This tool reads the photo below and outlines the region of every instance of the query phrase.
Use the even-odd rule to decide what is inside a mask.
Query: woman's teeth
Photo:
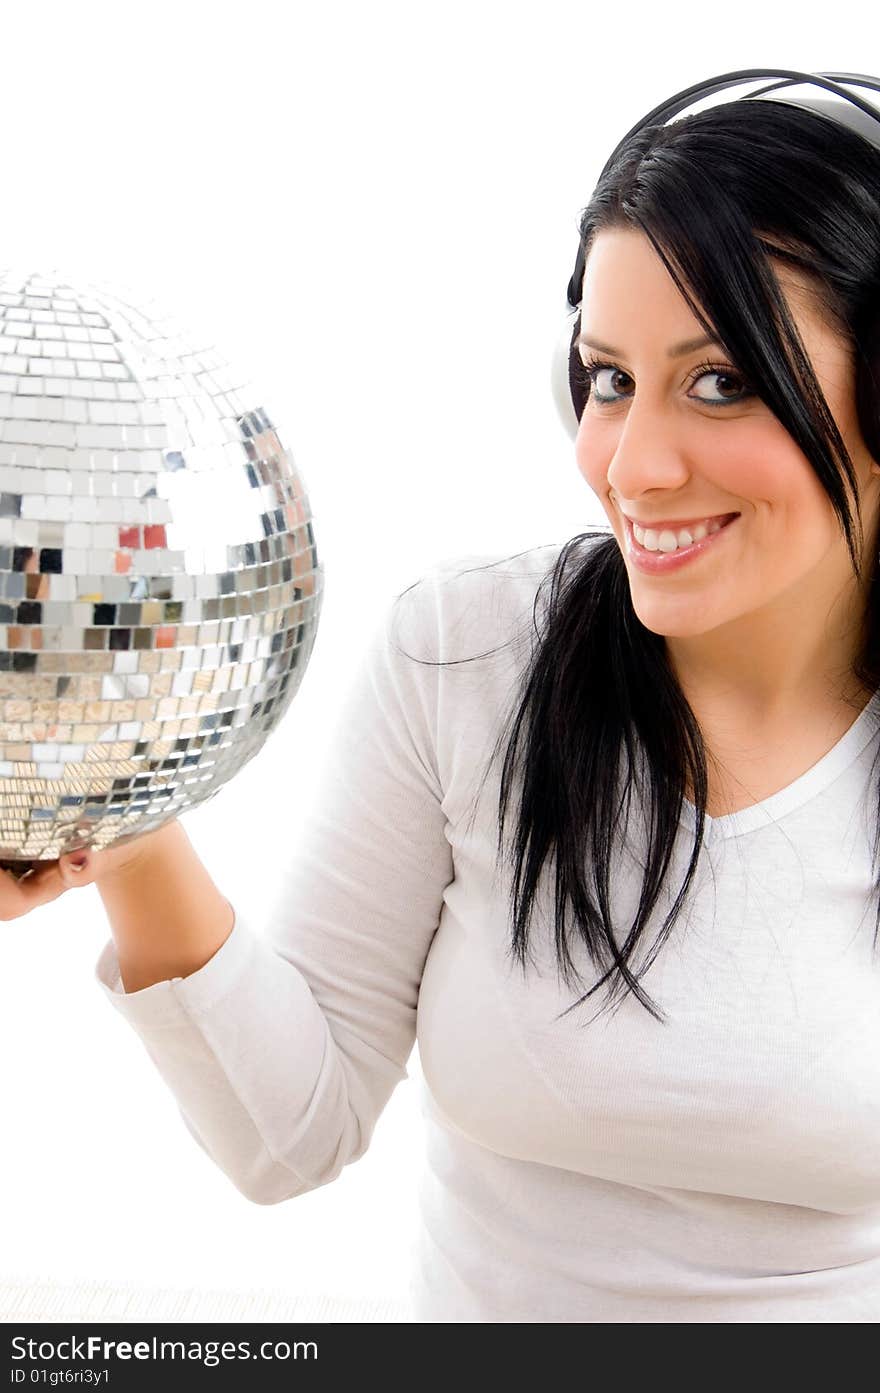
[[[720,529],[724,524],[717,520],[706,522],[702,522],[692,529],[682,529],[677,532],[666,529],[659,532],[653,529],[644,529],[633,522],[633,532],[637,542],[647,550],[669,552],[687,547]]]

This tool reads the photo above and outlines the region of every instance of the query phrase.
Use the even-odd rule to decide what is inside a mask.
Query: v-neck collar
[[[811,767],[784,788],[755,804],[732,813],[717,817],[704,816],[704,832],[706,842],[742,835],[769,824],[798,808],[828,788],[840,774],[856,760],[876,734],[880,723],[880,689],[878,689],[849,728],[829,751]],[[683,816],[692,831],[696,825],[696,808],[686,797],[683,801]]]

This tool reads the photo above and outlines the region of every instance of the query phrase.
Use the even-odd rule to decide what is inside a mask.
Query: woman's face
[[[808,460],[764,402],[749,394],[720,346],[705,343],[705,334],[647,237],[635,230],[608,229],[598,234],[586,260],[581,311],[581,359],[599,358],[612,366],[592,368],[592,383],[575,442],[578,468],[605,508],[625,559],[635,613],[648,629],[667,636],[694,637],[773,606],[790,614],[793,602],[830,607],[853,575],[846,542],[835,513]],[[777,274],[820,385],[854,462],[861,492],[866,546],[873,544],[880,475],[859,434],[854,399],[854,372],[849,350],[813,309],[807,284],[777,262]],[[721,520],[734,512],[740,516],[690,553],[678,527],[689,522],[691,541],[700,519]],[[627,516],[652,528],[646,555],[636,548]],[[673,536],[686,549],[672,565]],[[687,340],[702,340],[701,346],[672,353]]]

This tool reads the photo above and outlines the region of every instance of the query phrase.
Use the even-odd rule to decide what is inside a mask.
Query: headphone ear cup
[[[579,326],[579,310],[576,310],[567,317],[554,346],[551,368],[551,390],[564,428],[572,441],[576,436],[579,423],[579,411],[583,409],[583,392],[571,377],[573,342]]]

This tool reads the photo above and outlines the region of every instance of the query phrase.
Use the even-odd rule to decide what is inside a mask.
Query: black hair
[[[702,846],[708,789],[706,754],[699,725],[668,660],[665,640],[642,625],[633,608],[625,564],[615,535],[591,530],[567,540],[538,592],[549,589],[538,638],[487,768],[503,753],[498,811],[498,853],[512,869],[510,951],[524,968],[538,881],[555,865],[555,953],[567,984],[575,975],[568,942],[569,914],[600,977],[563,1015],[609,984],[608,1006],[631,992],[660,1022],[665,1019],[638,981],[667,940],[693,880]],[[861,576],[862,522],[854,468],[773,271],[774,259],[807,275],[828,322],[853,349],[858,425],[871,456],[880,464],[880,150],[832,119],[782,103],[756,100],[728,103],[634,135],[598,183],[578,227],[585,255],[599,230],[624,227],[647,235],[702,327],[722,344],[743,377],[777,417],[813,468],[836,513],[868,602],[854,676],[873,692],[880,686],[880,613],[876,553],[870,578]],[[621,943],[615,936],[608,872],[624,799],[628,810],[634,783],[646,797],[647,856],[637,913]],[[693,850],[682,885],[639,971],[632,964],[668,871],[688,787],[697,813]],[[574,346],[575,325],[568,373],[579,418],[591,386]],[[872,863],[876,868],[880,828],[879,801]],[[516,826],[504,843],[516,791]],[[879,892],[873,946],[880,930]]]

